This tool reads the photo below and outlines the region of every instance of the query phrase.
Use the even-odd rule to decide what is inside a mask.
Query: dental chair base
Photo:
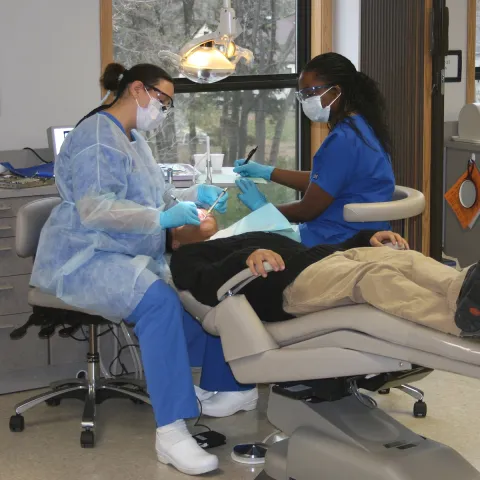
[[[379,409],[374,406],[374,401],[358,393],[330,401],[316,399],[296,400],[277,392],[282,390],[274,387],[270,395],[267,416],[272,424],[290,437],[275,444],[268,449],[264,470],[256,480],[332,480],[354,478],[358,480],[422,480],[429,478],[440,480],[469,480],[480,479],[480,473],[461,456],[451,448],[418,435],[408,429]]]
[[[96,406],[109,398],[127,398],[138,404],[152,404],[146,390],[145,382],[126,377],[113,379],[100,379],[97,325],[91,324],[89,328],[89,351],[87,355],[87,376],[83,379],[72,379],[56,382],[51,385],[50,391],[38,395],[20,403],[15,406],[15,414],[10,418],[9,427],[12,432],[22,432],[25,427],[23,413],[36,406],[45,403],[50,406],[59,406],[62,399],[72,398],[84,401],[84,409],[81,424],[82,429],[80,443],[83,448],[91,448],[95,446]]]

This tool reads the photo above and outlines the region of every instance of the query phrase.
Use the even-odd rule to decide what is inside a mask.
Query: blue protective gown
[[[215,391],[228,391],[249,388],[238,385],[224,359],[220,340],[206,334],[183,309],[177,293],[164,281],[170,273],[164,257],[166,235],[159,223],[159,212],[174,205],[171,194],[182,200],[196,201],[196,189],[170,191],[146,141],[133,130],[133,142],[128,139],[122,127],[115,118],[105,114],[97,114],[84,121],[67,136],[55,165],[56,184],[63,202],[53,210],[42,231],[31,280],[32,285],[63,300],[68,304],[92,311],[114,321],[126,320],[135,325],[135,332],[139,340],[147,384],[157,424],[161,427],[177,420],[198,416],[198,407],[191,376],[190,361],[203,368],[203,376],[208,379],[208,387]],[[207,352],[209,342],[213,347]]]
[[[133,130],[134,142],[130,141],[114,118],[103,114],[97,114],[87,119],[71,132],[65,140],[55,166],[55,176],[62,203],[54,209],[42,230],[31,280],[31,284],[77,307],[94,311],[110,320],[119,321],[128,317],[136,307],[147,290],[159,278],[168,279],[169,271],[164,257],[165,247],[165,232],[159,224],[159,213],[173,205],[170,186],[166,187],[162,171],[155,161],[150,148],[144,138]],[[174,195],[181,200],[196,200],[195,189],[175,190]]]

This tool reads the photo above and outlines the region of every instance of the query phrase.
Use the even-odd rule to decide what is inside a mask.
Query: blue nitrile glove
[[[179,227],[185,225],[200,225],[200,221],[195,203],[191,202],[180,202],[166,211],[160,212],[160,226],[164,229]]]
[[[222,189],[216,186],[210,185],[206,185],[202,184],[198,186],[197,195],[197,201],[201,206],[206,207],[210,207],[214,204],[218,197],[223,191]],[[225,193],[216,205],[214,209],[215,210],[222,214],[227,212],[227,207],[228,193]]]
[[[243,203],[250,209],[253,211],[257,210],[267,204],[268,202],[264,194],[259,191],[257,187],[252,180],[242,178],[236,180],[236,184],[242,193],[238,195],[239,200]]]
[[[259,164],[250,160],[248,164],[244,165],[246,159],[235,160],[234,164],[235,168],[233,170],[234,172],[239,174],[243,177],[260,178],[270,181],[272,173],[275,167],[272,166]]]

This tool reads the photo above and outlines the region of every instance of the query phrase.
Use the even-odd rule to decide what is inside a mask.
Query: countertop
[[[55,185],[48,185],[48,186],[28,188],[18,189],[4,189],[0,188],[0,199],[11,198],[27,197],[40,196],[58,196],[58,191]]]

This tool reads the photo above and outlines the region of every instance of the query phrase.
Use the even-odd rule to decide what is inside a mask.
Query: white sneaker
[[[163,463],[172,465],[181,472],[188,475],[199,475],[216,470],[219,464],[217,456],[208,453],[198,445],[189,432],[184,420],[179,420],[167,426],[157,428],[156,435],[156,449],[158,460]]]
[[[202,413],[208,416],[215,417],[225,417],[230,416],[240,411],[249,411],[253,410],[257,407],[258,397],[258,392],[257,388],[251,389],[253,390],[234,392],[218,392],[212,397],[202,402]]]
[[[211,392],[204,390],[198,386],[194,385],[195,393],[199,401],[202,402],[212,397],[217,393],[215,392]]]

